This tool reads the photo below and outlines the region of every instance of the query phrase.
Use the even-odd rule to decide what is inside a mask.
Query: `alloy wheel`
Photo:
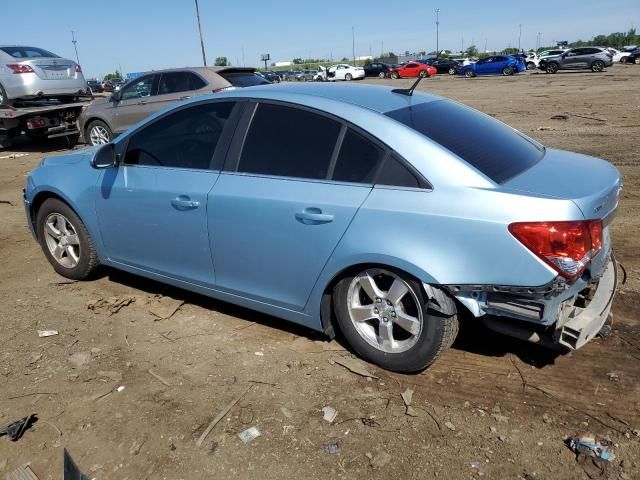
[[[96,125],[90,129],[90,140],[92,145],[99,145],[106,144],[110,142],[109,134],[107,130],[103,126],[99,125]]]
[[[78,263],[81,255],[79,238],[76,229],[64,215],[57,213],[52,213],[46,218],[45,225],[45,238],[47,246],[52,257],[61,265],[66,268],[74,268]]]
[[[422,330],[423,322],[422,310],[419,305],[418,297],[409,284],[396,274],[390,271],[381,269],[367,269],[354,277],[349,286],[347,297],[349,316],[358,334],[369,344],[375,348],[386,353],[400,353],[408,350],[416,344]]]

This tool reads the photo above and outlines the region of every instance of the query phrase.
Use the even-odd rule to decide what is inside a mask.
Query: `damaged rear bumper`
[[[617,266],[613,255],[602,255],[600,259],[595,259],[588,272],[580,278],[570,283],[558,278],[548,285],[537,287],[502,287],[464,288],[449,285],[449,291],[477,317],[482,318],[487,327],[501,333],[552,348],[562,346],[571,349],[579,349],[598,334],[609,317],[613,299],[617,285]]]

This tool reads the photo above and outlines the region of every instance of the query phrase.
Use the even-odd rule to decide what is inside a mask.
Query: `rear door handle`
[[[184,100],[189,99],[192,97],[188,95],[187,95],[185,96],[180,97],[180,100]]]
[[[172,206],[179,210],[186,210],[198,208],[200,204],[196,201],[191,200],[188,196],[180,195],[171,201]]]
[[[142,100],[143,101],[139,101],[138,104],[139,105],[146,105],[147,103],[146,101]]]
[[[321,209],[316,207],[309,207],[300,212],[295,212],[295,218],[302,223],[308,225],[328,223],[333,221],[334,217],[333,215],[323,213]]]

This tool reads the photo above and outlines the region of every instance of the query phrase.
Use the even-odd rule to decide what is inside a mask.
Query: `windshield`
[[[417,131],[450,151],[497,183],[502,183],[522,172],[538,162],[544,155],[544,147],[509,126],[478,111],[454,102],[443,100],[437,100],[387,112],[386,115]]]
[[[34,47],[30,47],[13,46],[9,47],[4,47],[0,48],[4,52],[15,58],[23,59],[38,58],[60,58],[59,56],[45,50]]]

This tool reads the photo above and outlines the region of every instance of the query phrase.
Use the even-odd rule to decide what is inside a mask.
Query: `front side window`
[[[262,103],[258,105],[245,140],[238,168],[238,172],[312,179],[326,179],[335,146],[341,127],[339,123],[325,116],[305,110],[278,105]]]
[[[519,132],[501,122],[468,107],[446,100],[436,100],[398,109],[385,114],[390,117],[417,131],[450,151],[497,183],[502,183],[529,168],[543,158],[545,151],[543,147]]]
[[[133,81],[127,85],[122,89],[121,99],[123,100],[139,98],[151,96],[153,92],[153,87],[155,75],[149,75],[140,78]]]
[[[124,163],[128,165],[136,165],[199,169],[219,169],[220,165],[212,165],[213,157],[223,131],[229,119],[234,106],[234,102],[217,102],[188,107],[168,115],[142,129],[131,136],[127,149]]]
[[[359,134],[349,129],[344,137],[337,160],[332,179],[338,181],[361,183],[373,183],[376,174],[385,152],[379,147]]]

